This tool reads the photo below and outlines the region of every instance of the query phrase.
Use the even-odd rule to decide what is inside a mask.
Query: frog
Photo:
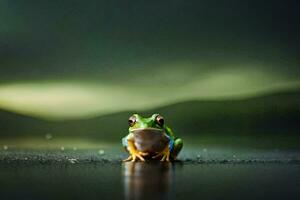
[[[165,121],[163,116],[159,114],[154,114],[149,117],[143,117],[138,114],[134,114],[128,118],[129,129],[128,130],[129,132],[126,136],[122,138],[122,145],[125,149],[130,155],[127,159],[123,160],[124,162],[129,161],[134,162],[140,160],[140,161],[151,160],[157,160],[169,162],[170,161],[175,161],[178,155],[183,147],[183,140],[180,138],[176,138],[171,128],[166,125]]]

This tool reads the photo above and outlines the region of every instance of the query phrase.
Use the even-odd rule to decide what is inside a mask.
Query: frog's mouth
[[[137,129],[132,129],[131,132],[133,133],[142,131],[151,132],[151,131],[156,132],[164,132],[164,130],[163,129],[155,128],[135,128]]]

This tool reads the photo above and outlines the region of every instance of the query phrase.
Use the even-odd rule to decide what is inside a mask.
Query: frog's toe
[[[124,162],[129,161],[134,162],[138,160],[144,161],[146,160],[142,157],[147,155],[149,154],[145,152],[133,151],[129,157],[127,159],[123,160]]]
[[[131,155],[129,157],[123,160],[123,162],[131,161],[133,159]]]
[[[146,156],[150,154],[147,152],[140,152],[138,153],[142,156]]]
[[[154,159],[156,159],[163,156],[163,152],[157,152],[157,154],[151,157]]]
[[[161,161],[170,161],[170,150],[168,146],[161,152],[160,152],[156,155],[152,157],[154,159],[161,158],[160,162]]]
[[[133,154],[132,156],[132,160],[130,161],[134,162],[138,159],[142,160],[140,161],[144,161],[146,160],[142,157],[143,156],[139,154],[141,153],[136,153],[138,154]]]
[[[160,161],[165,161],[169,162],[170,160],[170,153],[166,154],[165,154]]]

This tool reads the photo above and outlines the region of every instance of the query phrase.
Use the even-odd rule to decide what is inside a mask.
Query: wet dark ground
[[[300,199],[300,152],[296,150],[264,149],[208,148],[185,148],[177,162],[171,163],[152,162],[122,163],[121,159],[127,156],[121,149],[113,147],[112,148],[81,150],[66,149],[62,150],[26,150],[12,149],[0,150],[0,199]]]
[[[185,164],[177,163],[173,164],[163,163],[142,163],[107,163],[68,165],[35,165],[1,166],[1,199],[226,199],[299,199],[300,195],[299,187],[300,181],[300,166],[291,164]]]

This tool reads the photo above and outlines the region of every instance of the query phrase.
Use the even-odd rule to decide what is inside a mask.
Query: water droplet
[[[52,134],[49,134],[49,133],[45,135],[45,139],[49,140],[53,138]]]
[[[62,146],[60,149],[63,151],[66,149]]]
[[[79,161],[75,158],[69,158],[68,161],[73,164],[77,163]]]
[[[103,155],[105,153],[104,150],[100,150],[97,152],[101,155]]]
[[[6,145],[4,145],[3,148],[4,150],[8,150],[8,146]]]
[[[207,149],[205,148],[202,150],[205,152],[207,152]]]
[[[73,147],[73,151],[76,151],[77,149],[77,147]]]

